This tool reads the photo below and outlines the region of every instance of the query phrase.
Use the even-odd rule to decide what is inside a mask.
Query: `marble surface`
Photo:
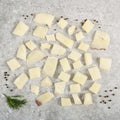
[[[114,120],[112,119],[119,120],[120,118],[120,78],[119,80],[120,72],[120,32],[119,34],[120,28],[120,24],[119,20],[120,16],[120,0],[60,0],[0,0],[0,120],[60,120]],[[98,57],[105,56],[103,57],[108,57],[112,58],[113,62],[112,63],[112,67],[110,72],[101,71],[102,79],[97,81],[102,84],[102,88],[97,96],[93,94],[93,104],[88,106],[80,105],[74,105],[70,107],[60,107],[60,96],[55,96],[53,100],[43,106],[39,107],[35,104],[35,100],[36,96],[30,92],[30,84],[34,83],[40,85],[40,81],[42,78],[34,80],[29,80],[29,81],[22,90],[18,90],[13,84],[13,82],[17,75],[24,71],[27,73],[28,68],[24,62],[20,61],[23,67],[18,70],[14,72],[9,71],[7,64],[6,66],[6,61],[14,57],[15,57],[17,48],[20,43],[30,40],[34,40],[38,45],[39,47],[42,40],[32,36],[33,29],[35,28],[36,24],[32,22],[33,16],[30,15],[40,12],[45,12],[50,13],[55,15],[57,20],[62,16],[69,19],[68,21],[69,25],[74,24],[80,28],[80,23],[85,19],[98,20],[98,23],[96,23],[94,28],[89,34],[83,33],[86,37],[81,41],[85,41],[87,43],[91,43],[95,30],[100,29],[109,33],[111,38],[111,42],[109,47],[106,51],[102,51],[90,50],[88,51],[93,53],[94,64],[98,65]],[[5,100],[5,97],[1,94],[5,93],[8,95],[21,94],[25,96],[28,101],[27,105],[18,110],[13,110],[9,108]],[[26,35],[22,37],[18,37],[12,34],[11,33],[18,21],[22,21],[26,23],[26,24],[30,26],[30,30]],[[82,89],[80,96],[84,94],[88,89],[92,82],[93,81],[89,80],[85,85],[81,87]],[[53,92],[54,86],[48,89],[40,88],[40,94],[46,91],[50,91]],[[49,33],[55,33],[54,28],[58,31],[62,31],[54,24]],[[71,95],[68,91],[69,89],[68,84],[64,96],[67,97],[71,97]],[[8,81],[5,81],[4,76],[5,70],[11,75],[8,77]],[[108,99],[103,97],[98,97],[98,95],[109,95]],[[105,100],[108,104],[100,104],[100,100]],[[81,71],[87,72],[87,67]],[[28,15],[27,19],[21,15]],[[55,82],[57,79],[57,77],[51,81]],[[8,84],[9,88],[6,88],[5,84]],[[108,102],[109,98],[113,101]],[[10,92],[10,89],[13,89],[13,92]],[[111,96],[114,92],[115,96]],[[119,89],[114,89],[115,86]],[[104,92],[106,89],[109,92]],[[79,21],[75,21],[76,18]],[[109,106],[112,109],[108,109]],[[42,66],[41,62],[39,65]],[[66,31],[64,29],[64,34]],[[113,90],[111,92],[109,90]]]

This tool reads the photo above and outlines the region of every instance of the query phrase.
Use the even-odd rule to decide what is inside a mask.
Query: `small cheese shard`
[[[32,65],[41,60],[45,57],[45,54],[39,50],[35,50],[33,51],[27,55],[27,64],[28,66]]]
[[[58,32],[57,34],[56,32],[56,38],[60,43],[69,48],[73,48],[72,47],[74,43],[75,42],[71,39]]]
[[[77,62],[76,60],[73,64],[73,68],[76,69],[81,68],[83,65],[79,59]]]
[[[66,82],[68,82],[70,78],[70,74],[63,72],[61,72],[58,77],[58,79],[62,80]]]
[[[26,48],[24,44],[20,44],[20,46],[18,48],[16,57],[21,59],[25,61],[26,61]]]
[[[67,25],[68,24],[67,21],[62,18],[61,18],[57,24],[61,29],[64,29]]]
[[[109,45],[110,41],[110,37],[108,33],[101,31],[96,31],[94,37],[93,42],[92,40],[91,47],[92,49],[103,50],[107,49]]]
[[[31,87],[31,92],[35,94],[36,95],[40,94],[39,93],[39,86],[35,85],[32,84]]]
[[[40,78],[41,74],[41,71],[39,67],[33,67],[35,68],[31,68],[30,67],[29,72],[30,79]]]
[[[101,87],[101,84],[96,82],[95,81],[89,89],[90,91],[96,94],[98,93]]]
[[[17,35],[18,36],[22,36],[28,31],[29,27],[27,25],[20,21],[17,25],[13,32],[13,34]]]
[[[93,29],[94,25],[90,20],[86,20],[82,27],[82,29],[88,33]]]
[[[71,25],[68,29],[68,34],[71,35],[72,35],[77,28],[75,25]]]
[[[58,94],[64,94],[64,90],[66,85],[66,82],[57,82],[53,85],[55,85],[55,92],[53,93]]]
[[[16,60],[18,59],[12,58],[14,59],[11,59],[8,61],[7,62],[8,65],[11,70],[13,71],[21,67],[20,63]]]
[[[31,40],[25,43],[25,44],[31,51],[35,49],[36,48],[37,48],[36,44],[32,41]]]
[[[52,44],[46,43],[41,43],[41,48],[40,46],[41,50],[47,49],[50,49],[51,45]]]
[[[92,54],[90,53],[85,53],[84,56],[86,66],[88,66],[92,64]]]
[[[53,77],[57,67],[58,61],[59,60],[55,57],[48,57],[43,68],[42,73],[51,77]]]
[[[46,38],[48,42],[55,42],[56,41],[55,36],[54,34],[48,34],[50,35],[46,35]]]
[[[61,98],[61,105],[64,106],[71,106],[72,104],[70,98]]]
[[[71,84],[70,87],[70,92],[75,93],[77,93],[81,91],[80,89],[80,85],[78,84]]]
[[[94,103],[92,102],[92,98],[91,93],[85,93],[84,100],[84,104],[86,105]]]
[[[51,86],[52,84],[51,79],[50,81],[49,77],[44,78],[41,82],[41,86],[43,87],[47,87],[46,88]]]
[[[84,36],[82,32],[81,31],[75,34],[75,36],[76,40],[79,41],[84,38]]]
[[[36,14],[34,20],[32,20],[36,23],[41,24],[39,25],[43,24],[48,25],[49,29],[52,25],[53,21],[55,17],[53,15],[46,13],[39,13],[41,14]]]
[[[73,78],[73,81],[78,83],[82,85],[84,84],[88,77],[86,77],[88,76],[80,72],[76,72]]]
[[[45,104],[50,101],[50,100],[54,98],[54,96],[51,92],[47,92],[41,95],[36,98],[36,104],[39,106]]]
[[[88,69],[90,75],[92,79],[92,80],[96,80],[101,79],[101,75],[99,70],[98,67],[93,67]]]
[[[68,55],[68,59],[69,58],[75,61],[79,60],[82,55],[78,52],[77,51],[73,51]]]
[[[73,99],[75,104],[82,104],[82,103],[78,95],[79,94],[72,94]]]
[[[100,59],[99,63],[100,61],[99,65],[100,69],[107,71],[110,71],[111,66],[112,62],[112,59],[108,58],[100,58]]]
[[[26,84],[28,80],[28,76],[24,73],[23,73],[17,77],[14,82],[14,83],[18,89],[23,89],[24,85]]]
[[[83,42],[81,42],[78,47],[78,49],[82,51],[87,52],[88,48],[89,50],[89,45]]]
[[[63,47],[57,44],[54,44],[51,50],[51,54],[54,55],[62,56],[65,55],[66,51],[67,50]]]
[[[70,65],[67,58],[64,58],[60,60],[60,63],[64,72],[66,72],[70,70],[71,70],[71,66]]]
[[[37,26],[34,31],[33,34],[33,35],[42,39],[44,39],[48,30],[49,29],[45,27]]]

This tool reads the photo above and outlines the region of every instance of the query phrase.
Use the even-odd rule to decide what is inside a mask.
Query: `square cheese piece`
[[[46,38],[48,42],[55,42],[56,41],[55,36],[54,34],[48,34],[50,35],[46,35]]]
[[[84,38],[84,36],[82,32],[81,31],[75,34],[75,36],[76,40],[79,41]]]
[[[77,62],[76,60],[73,64],[73,68],[76,69],[81,68],[83,65],[79,59]]]
[[[7,62],[8,65],[11,70],[13,71],[21,67],[20,63],[16,60],[18,59],[12,58],[14,59],[11,59],[8,61]]]
[[[58,77],[58,79],[62,80],[66,82],[68,82],[70,78],[70,74],[63,72],[61,72]]]
[[[82,103],[78,95],[79,94],[72,94],[73,99],[75,104],[82,104]]]
[[[78,47],[78,49],[82,51],[87,52],[88,48],[89,50],[89,45],[83,42],[81,42]]]
[[[110,71],[111,66],[112,62],[112,59],[108,58],[100,58],[100,59],[99,63],[100,61],[99,65],[100,69],[107,71]]]
[[[70,92],[75,93],[77,93],[81,91],[80,89],[80,85],[78,84],[71,84],[70,87]]]
[[[50,81],[49,77],[45,77],[41,82],[41,86],[43,87],[47,87],[46,88],[51,86],[52,84],[51,79]]]
[[[70,65],[67,58],[64,58],[60,60],[60,63],[64,72],[66,72],[70,70],[71,70],[71,66]]]
[[[92,63],[92,54],[90,53],[85,53],[84,56],[86,66],[93,64]]]
[[[92,98],[91,93],[85,93],[84,100],[84,104],[86,105],[94,103],[92,102]]]
[[[101,87],[101,84],[96,82],[95,81],[89,89],[90,91],[96,94],[98,93]]]
[[[88,33],[93,29],[94,25],[90,20],[86,20],[83,25],[82,28],[82,29]]]
[[[39,93],[39,86],[35,85],[32,84],[31,87],[31,92],[35,94],[36,95],[40,94]]]
[[[29,73],[30,79],[40,78],[41,74],[41,72],[39,71],[41,71],[39,67],[36,67],[29,69]]]
[[[23,89],[24,85],[26,84],[28,80],[28,76],[24,73],[23,73],[17,77],[14,82],[14,83],[18,89]]]
[[[88,77],[86,77],[88,76],[80,72],[76,72],[73,78],[73,81],[78,83],[82,85],[84,84]]]
[[[61,18],[57,24],[61,29],[64,29],[67,25],[68,24],[67,21],[62,18]]]
[[[75,61],[79,60],[82,55],[78,52],[76,51],[72,51],[68,56],[68,58]]]
[[[71,106],[72,104],[70,98],[61,98],[61,105],[64,106]]]
[[[36,48],[37,48],[36,44],[32,41],[31,40],[25,43],[25,44],[31,51],[35,49]]]
[[[46,43],[41,43],[41,48],[40,46],[41,50],[47,49],[50,49],[51,45],[52,44]]]
[[[29,27],[27,25],[20,21],[17,25],[13,32],[13,34],[17,35],[18,36],[22,36],[28,31]]]
[[[77,31],[77,27],[75,25],[71,25],[68,29],[68,34],[71,35],[73,34],[76,29]]]
[[[88,69],[90,75],[92,79],[92,80],[96,80],[101,79],[101,75],[99,70],[98,67],[93,67]]]
[[[33,34],[33,35],[42,39],[44,39],[48,30],[49,29],[45,27],[37,26],[34,31]]]

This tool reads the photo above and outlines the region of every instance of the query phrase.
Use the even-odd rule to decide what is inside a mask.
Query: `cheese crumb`
[[[86,66],[88,66],[92,64],[92,54],[90,53],[85,53],[84,56]]]
[[[78,95],[79,94],[72,94],[73,99],[75,104],[82,104],[82,103]]]
[[[84,100],[84,104],[86,105],[94,103],[92,102],[92,98],[91,93],[85,93]]]
[[[52,44],[46,43],[41,43],[41,48],[40,46],[41,50],[47,49],[50,49],[51,45]]]
[[[30,40],[31,41],[26,42],[25,44],[31,51],[35,49],[37,47],[35,43],[34,42]]]
[[[68,24],[67,21],[62,18],[61,18],[57,24],[61,29],[64,29],[67,25]]]
[[[77,93],[81,91],[80,89],[80,85],[78,84],[71,84],[70,87],[70,92],[75,93]]]
[[[70,74],[63,72],[61,72],[58,77],[58,79],[62,80],[66,82],[68,82],[70,78]]]
[[[89,45],[83,42],[81,42],[78,47],[78,49],[83,51],[86,52],[87,52],[88,48],[89,50]]]
[[[51,86],[52,84],[51,79],[50,81],[49,77],[45,77],[41,82],[41,86],[43,87],[47,87],[46,88]]]
[[[75,34],[75,36],[76,40],[79,41],[84,38],[84,36],[82,32],[81,31]]]
[[[72,35],[77,28],[75,25],[71,25],[68,29],[68,34],[71,35]]]
[[[46,38],[48,42],[55,42],[56,41],[55,36],[54,34],[48,34],[50,35],[46,35]]]
[[[76,69],[81,68],[83,65],[79,59],[77,62],[76,60],[73,64],[73,68]]]
[[[61,98],[61,105],[64,106],[71,106],[72,104],[70,98]]]
[[[39,93],[39,86],[35,85],[32,84],[31,87],[31,92],[35,94],[36,95],[40,94]]]

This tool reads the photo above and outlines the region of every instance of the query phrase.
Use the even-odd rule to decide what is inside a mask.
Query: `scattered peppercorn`
[[[33,16],[33,14],[30,15]]]
[[[102,27],[97,27],[100,28]]]
[[[108,109],[111,109],[111,107],[108,107]]]
[[[26,19],[25,17],[24,19]]]
[[[25,16],[23,15],[22,15],[23,17]]]
[[[29,17],[27,14],[26,17]]]
[[[102,101],[99,102],[102,103]]]
[[[9,90],[12,92],[13,90],[14,89]]]
[[[113,94],[111,95],[115,96],[115,94]]]
[[[75,19],[75,21],[78,21],[78,19]]]
[[[63,18],[63,16],[60,17]]]
[[[56,21],[59,22],[59,20]]]
[[[107,90],[106,90],[103,92],[107,92]]]
[[[88,20],[86,19],[83,21],[86,22]]]
[[[98,21],[95,22],[98,23]]]
[[[108,100],[110,102],[113,100]]]
[[[102,97],[100,94],[99,97]]]
[[[70,18],[64,18],[64,20],[68,20]]]
[[[54,29],[55,31],[57,30],[55,29]]]
[[[117,89],[117,87],[114,88]]]
[[[112,90],[110,90],[108,91],[112,92]]]

